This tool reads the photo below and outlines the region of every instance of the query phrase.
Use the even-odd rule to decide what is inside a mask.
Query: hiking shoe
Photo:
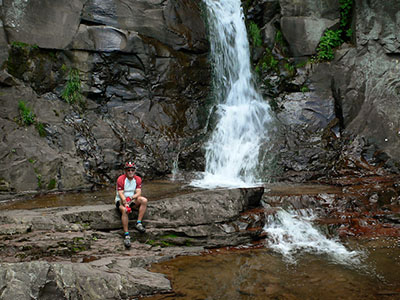
[[[136,224],[136,228],[139,232],[144,233],[146,230],[142,223],[140,222]]]
[[[130,248],[131,246],[130,236],[128,235],[126,235],[124,240],[124,244],[126,248]]]

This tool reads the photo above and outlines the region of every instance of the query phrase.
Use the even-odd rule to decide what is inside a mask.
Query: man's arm
[[[135,194],[130,198],[136,199],[141,196],[141,188],[137,188],[135,191]]]
[[[121,200],[121,205],[125,206],[126,204],[126,198],[124,194],[124,190],[119,190],[118,193]]]

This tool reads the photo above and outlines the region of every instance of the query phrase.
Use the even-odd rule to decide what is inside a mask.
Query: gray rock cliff
[[[1,159],[0,178],[4,193],[80,189],[86,189],[98,185],[113,183],[124,161],[133,158],[139,167],[139,172],[148,178],[169,174],[179,153],[189,154],[199,149],[204,125],[202,119],[207,117],[207,108],[205,104],[209,83],[208,46],[199,1],[174,0],[168,1],[121,1],[117,0],[99,1],[6,1],[1,4],[2,22],[0,40],[0,56],[3,67],[1,80]],[[21,100],[35,117],[33,124],[26,124],[18,106]],[[78,95],[67,103],[65,95],[74,85],[79,87]],[[8,50],[8,56],[3,55]]]

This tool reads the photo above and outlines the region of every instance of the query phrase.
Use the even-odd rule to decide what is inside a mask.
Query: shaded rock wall
[[[100,1],[92,0],[19,2],[4,0],[1,5],[0,58],[3,68],[0,82],[2,91],[0,119],[1,133],[1,159],[0,178],[3,192],[63,190],[94,187],[92,185],[113,183],[122,163],[127,159],[134,159],[139,167],[139,172],[148,177],[170,174],[174,162],[180,152],[187,154],[198,151],[207,110],[204,104],[208,92],[209,80],[209,67],[207,59],[208,43],[198,1],[177,0],[165,1],[124,1],[114,0]],[[68,104],[62,97],[72,71],[78,70],[82,98],[74,104]],[[24,102],[36,116],[35,125],[25,126],[17,106],[20,101]],[[202,167],[184,162],[189,168]]]
[[[398,1],[354,1],[351,17],[351,26],[353,34],[350,40],[335,50],[335,59],[330,62],[313,62],[309,60],[317,53],[317,47],[324,32],[329,29],[338,29],[340,22],[340,10],[339,1],[293,1],[277,0],[265,1],[243,1],[246,12],[247,22],[255,22],[261,30],[263,45],[259,47],[253,47],[252,58],[260,85],[260,90],[276,114],[276,129],[271,153],[275,153],[275,178],[291,178],[295,180],[317,179],[328,174],[341,175],[354,172],[368,174],[382,174],[386,172],[399,172],[399,155],[400,143],[398,94],[399,54],[399,42]]]

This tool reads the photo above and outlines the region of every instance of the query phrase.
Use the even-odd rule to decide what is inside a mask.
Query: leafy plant
[[[289,74],[289,76],[294,76],[296,72],[296,70],[294,66],[292,66],[294,65],[288,62],[287,61],[284,65],[284,67]]]
[[[262,57],[258,62],[255,68],[256,72],[260,75],[262,71],[273,71],[277,72],[279,71],[278,64],[279,66],[279,61],[274,57],[270,49],[266,48]]]
[[[36,116],[31,109],[26,104],[23,100],[20,100],[18,104],[18,108],[20,116],[20,120],[16,122],[19,122],[23,124],[21,125],[29,126],[33,124],[34,124],[39,133],[40,137],[44,137],[48,134],[47,133],[45,129],[45,124],[40,122],[36,121]]]
[[[283,45],[284,43],[283,35],[281,30],[277,30],[275,36],[275,43],[280,44],[278,45]]]
[[[341,15],[340,26],[342,28],[346,28],[350,25],[351,13],[353,5],[353,0],[339,0],[340,8],[340,17]]]
[[[27,50],[35,49],[39,49],[38,45],[34,44],[33,45],[22,42],[17,41],[13,41],[11,44],[12,47],[22,49],[29,49]]]
[[[257,24],[252,21],[251,21],[249,25],[249,33],[252,41],[253,47],[258,47],[262,46],[262,41],[261,32],[257,25]]]
[[[47,189],[50,190],[54,189],[55,188],[57,183],[56,179],[52,178],[54,179],[51,179],[47,186]]]
[[[304,93],[309,92],[309,88],[306,86],[302,86],[300,89],[301,92]]]
[[[349,40],[353,33],[352,29],[350,28],[351,24],[351,17],[353,5],[353,0],[339,0],[340,10],[340,24],[338,30],[326,30],[320,41],[319,45],[317,49],[317,57],[313,60],[320,61],[328,61],[333,59],[334,57],[333,49],[341,45],[345,40]]]
[[[342,31],[340,29],[338,30],[329,30],[325,31],[325,32],[321,39],[317,49],[317,59],[320,61],[328,60],[332,60],[334,58],[334,54],[333,49],[339,46],[344,42],[341,38]]]
[[[34,123],[35,121],[36,116],[26,104],[23,100],[19,101],[18,106],[19,111],[22,123],[27,126],[28,126]]]
[[[66,85],[62,93],[62,97],[66,102],[70,104],[79,103],[82,101],[81,86],[81,82],[79,72],[79,70],[72,68],[69,70],[68,79]]]

